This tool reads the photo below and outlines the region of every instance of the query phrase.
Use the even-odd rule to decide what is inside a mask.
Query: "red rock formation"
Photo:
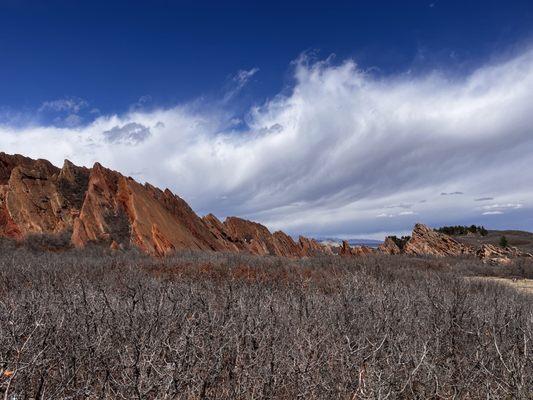
[[[333,255],[333,252],[330,246],[323,245],[318,242],[314,239],[307,238],[303,236],[299,236],[299,245],[302,250],[303,255],[309,257],[323,255]]]
[[[245,249],[245,246],[242,240],[237,237],[230,235],[225,226],[217,217],[212,214],[208,214],[202,218],[203,221],[215,239],[224,247],[226,251],[235,252]]]
[[[332,254],[331,250],[319,244],[316,240],[307,238],[301,236],[298,242],[296,242],[282,231],[278,231],[272,234],[266,227],[258,223],[235,217],[229,217],[223,222],[219,221],[214,215],[209,214],[203,218],[203,220],[217,239],[224,244],[229,251],[244,251],[252,254],[281,256],[290,257],[306,257],[315,256],[323,254]]]
[[[10,237],[20,238],[30,233],[58,233],[70,229],[79,211],[85,190],[84,182],[88,174],[88,170],[74,166],[67,161],[61,170],[45,160],[33,160],[20,156],[11,156],[0,154],[0,180],[5,183],[0,186],[0,234]],[[6,182],[5,177],[9,171],[9,178]]]
[[[391,237],[387,237],[383,243],[379,246],[378,247],[378,251],[384,253],[392,255],[400,254],[401,250]]]
[[[2,185],[0,188],[0,236],[18,239],[22,239],[22,232],[12,218],[7,207],[6,198],[7,193],[8,189],[8,185]]]
[[[432,229],[422,224],[416,224],[411,237],[404,246],[403,252],[407,254],[418,255],[449,256],[456,256],[469,254],[473,254],[473,249],[469,246],[460,243],[447,235],[436,232]]]
[[[348,256],[352,255],[351,250],[351,248],[348,242],[344,240],[343,239],[341,247],[339,251],[339,255],[344,256]]]
[[[486,263],[495,264],[499,264],[506,265],[511,263],[514,258],[526,257],[529,258],[533,257],[533,255],[529,253],[523,252],[519,249],[511,246],[506,248],[499,247],[489,244],[483,244],[476,252],[476,256]]]
[[[13,155],[9,155],[3,152],[0,152],[0,185],[6,185],[10,179],[11,173],[14,168],[18,166],[26,166],[34,163],[36,161],[18,154]]]
[[[92,169],[84,202],[80,215],[74,224],[73,243],[78,246],[82,246],[89,242],[117,243],[121,247],[133,245],[147,253],[155,255],[163,255],[179,249],[213,250],[218,251],[228,250],[213,235],[207,226],[183,200],[168,190],[162,191],[148,184],[142,185],[113,171],[107,169],[96,163]]]
[[[96,163],[92,169],[78,167],[68,161],[60,169],[45,160],[34,160],[18,155],[11,156],[0,152],[0,236],[21,239],[31,233],[60,233],[72,230],[72,243],[80,248],[91,242],[104,244],[116,250],[134,246],[147,253],[160,256],[182,249],[189,249],[236,252],[248,252],[253,254],[298,257],[320,254],[326,250],[315,241],[301,237],[297,244],[291,237],[280,231],[271,234],[267,228],[260,224],[231,216],[223,224],[212,214],[200,219],[185,201],[167,189],[163,191],[148,184],[143,185],[114,171],[107,169]]]
[[[237,246],[242,250],[255,254],[262,255],[269,255],[289,257],[297,257],[308,256],[309,254],[300,244],[295,242],[291,237],[280,231],[278,231],[273,234],[264,226],[258,223],[235,217],[228,217],[223,224],[227,235],[232,238],[238,238]]]
[[[352,248],[347,241],[343,240],[341,247],[339,251],[339,255],[344,256],[363,256],[371,254],[375,253],[374,252],[374,250],[366,246],[356,246]]]

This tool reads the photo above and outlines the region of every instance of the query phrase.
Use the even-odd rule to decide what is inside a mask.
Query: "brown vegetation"
[[[134,252],[111,252],[96,248],[43,253],[33,248],[19,247],[3,240],[0,258],[0,393],[6,399],[175,399],[247,399],[251,398],[304,399],[445,398],[472,399],[500,398],[529,399],[533,382],[533,302],[526,294],[493,282],[463,278],[475,275],[533,277],[533,263],[524,258],[508,267],[486,265],[474,259],[371,255],[364,257],[323,257],[301,260],[227,253],[187,252],[156,260]]]

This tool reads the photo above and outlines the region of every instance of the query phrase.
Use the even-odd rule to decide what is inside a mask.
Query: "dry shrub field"
[[[132,252],[111,254],[95,249],[46,254],[3,242],[0,263],[0,393],[3,399],[417,399],[532,399],[533,382],[533,304],[531,295],[489,280],[463,278],[477,275],[532,276],[533,265],[522,262],[514,267],[490,267],[469,259],[428,259],[398,256],[334,257],[299,260],[204,253],[183,253],[157,261]]]

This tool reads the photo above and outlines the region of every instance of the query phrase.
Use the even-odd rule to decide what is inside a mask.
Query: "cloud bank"
[[[330,60],[313,62],[303,56],[294,63],[294,85],[263,104],[250,109],[246,116],[246,130],[231,128],[236,116],[224,108],[203,110],[198,104],[146,111],[135,107],[123,115],[101,115],[86,125],[41,126],[37,124],[16,127],[6,123],[0,127],[0,146],[3,151],[47,158],[60,166],[64,158],[89,166],[96,161],[143,181],[169,188],[187,200],[200,213],[213,212],[220,216],[240,215],[266,223],[272,229],[281,228],[293,233],[379,237],[385,232],[405,232],[418,220],[432,224],[471,223],[532,229],[533,179],[533,51],[528,50],[512,58],[481,66],[467,75],[459,77],[436,71],[415,76],[411,74],[377,77],[359,69],[351,59],[335,65]],[[45,105],[53,110],[86,106],[56,102]],[[240,77],[236,87],[246,83],[257,71],[253,69]]]

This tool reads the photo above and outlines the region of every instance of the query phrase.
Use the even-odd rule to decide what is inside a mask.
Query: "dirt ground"
[[[533,294],[533,279],[514,279],[510,278],[492,277],[476,277],[472,279],[478,279],[492,281],[511,286],[518,290]]]

